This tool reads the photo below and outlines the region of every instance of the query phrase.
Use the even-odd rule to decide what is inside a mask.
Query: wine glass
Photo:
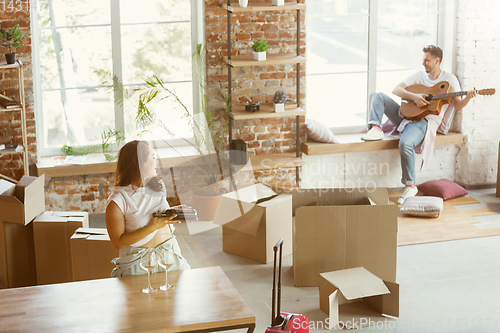
[[[168,282],[168,269],[172,266],[174,265],[175,261],[173,252],[171,250],[167,250],[163,249],[159,254],[159,261],[158,263],[161,267],[165,269],[165,272],[166,280],[165,284],[159,287],[162,291],[166,291],[174,289],[175,287],[170,285]]]
[[[141,256],[139,266],[146,271],[147,271],[148,277],[148,287],[142,289],[142,292],[147,294],[152,293],[157,291],[157,289],[152,287],[151,284],[150,275],[157,266],[158,264],[158,256],[155,250],[153,249],[147,249]]]

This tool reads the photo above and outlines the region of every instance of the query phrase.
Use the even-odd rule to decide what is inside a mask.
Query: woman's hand
[[[172,215],[174,216],[166,217],[152,217],[149,223],[149,225],[153,230],[158,230],[163,228],[169,224],[180,223],[180,221],[176,220],[174,220],[177,215]]]

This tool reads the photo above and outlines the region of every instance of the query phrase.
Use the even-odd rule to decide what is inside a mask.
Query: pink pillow
[[[445,179],[441,179],[439,180],[434,180],[425,182],[417,186],[419,191],[427,195],[432,196],[440,197],[446,200],[466,195],[469,193],[461,186],[452,181]]]

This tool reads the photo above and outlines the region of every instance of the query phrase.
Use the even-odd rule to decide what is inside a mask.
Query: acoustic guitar
[[[467,91],[452,92],[452,88],[448,81],[442,81],[432,87],[428,87],[420,84],[415,84],[407,87],[406,90],[413,93],[424,94],[428,95],[425,99],[430,102],[430,104],[420,107],[416,105],[413,101],[403,99],[401,105],[401,113],[406,119],[413,120],[420,120],[424,118],[428,115],[439,115],[441,111],[442,106],[451,102],[452,98],[457,96],[466,95]],[[495,94],[495,89],[490,88],[490,89],[477,90],[477,94],[482,95],[491,95]]]

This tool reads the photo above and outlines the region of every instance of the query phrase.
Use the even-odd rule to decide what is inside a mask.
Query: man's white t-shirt
[[[131,232],[141,228],[147,225],[151,219],[153,213],[162,210],[169,208],[165,193],[157,192],[145,187],[138,187],[130,185],[126,186],[116,186],[107,201],[106,206],[112,201],[114,201],[123,213],[125,218],[125,232]],[[152,239],[156,234],[156,230],[138,242],[131,245],[137,247],[144,245]],[[173,232],[173,226],[169,225],[172,232]]]

